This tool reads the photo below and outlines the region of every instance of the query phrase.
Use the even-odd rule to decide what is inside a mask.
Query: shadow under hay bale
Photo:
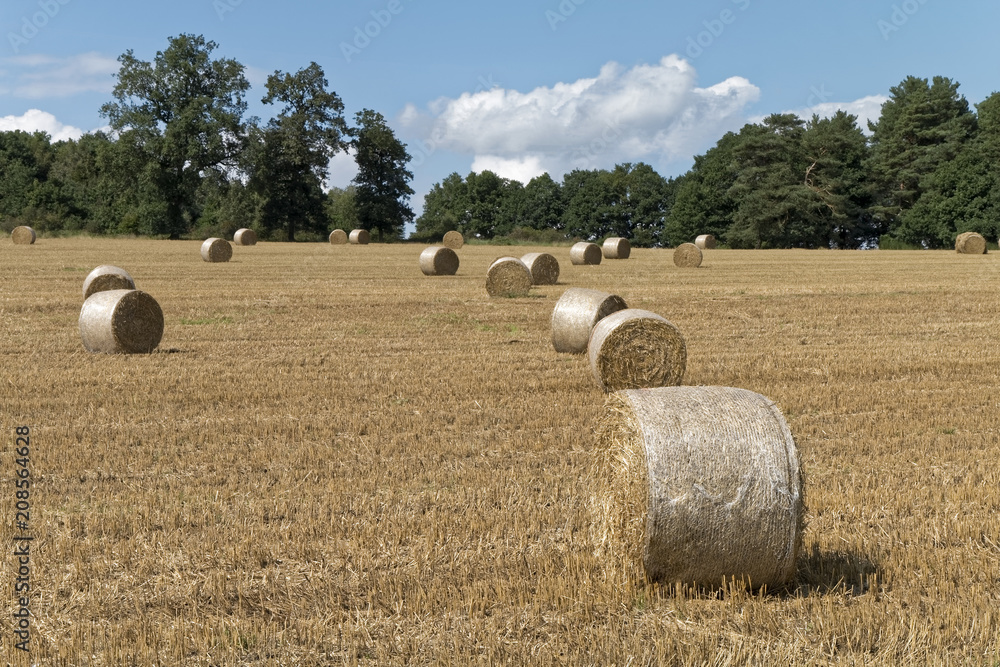
[[[229,242],[224,239],[214,237],[205,240],[201,247],[201,255],[204,261],[213,263],[224,262],[228,262],[232,256],[232,247]]]
[[[522,256],[521,260],[528,269],[534,285],[547,285],[556,284],[559,276],[560,269],[559,264],[556,258],[550,254],[546,253],[529,253]]]
[[[696,268],[700,266],[702,262],[703,256],[701,249],[693,243],[685,243],[678,246],[673,253],[673,261],[676,266],[683,268]]]
[[[236,245],[247,246],[255,246],[258,240],[256,233],[252,229],[246,228],[240,228],[234,235],[234,242]]]
[[[603,255],[600,247],[593,243],[584,242],[580,242],[573,245],[570,250],[571,263],[574,265],[600,265]]]
[[[627,239],[620,237],[610,237],[605,240],[602,247],[603,257],[607,259],[627,259],[630,255],[631,246]]]
[[[461,249],[464,245],[464,237],[459,231],[452,230],[445,233],[442,240],[443,245],[453,250]]]
[[[985,238],[977,232],[964,232],[956,237],[955,247],[956,251],[961,254],[973,254],[978,255],[987,253],[987,243]]]
[[[331,244],[338,245],[348,244],[349,240],[347,232],[341,229],[335,229],[330,233],[329,237],[329,241]]]
[[[423,250],[419,258],[419,263],[421,270],[424,274],[429,276],[442,275],[455,275],[459,267],[459,258],[453,249],[443,246],[431,246]]]
[[[110,290],[95,293],[84,302],[79,318],[79,329],[84,348],[91,352],[115,354],[120,353],[150,353],[157,347],[162,337],[164,325],[162,310],[154,298],[139,290]]]
[[[369,232],[363,229],[355,229],[350,232],[349,241],[351,244],[364,245],[369,244],[370,240],[370,236]]]
[[[582,353],[586,351],[593,328],[602,319],[613,313],[627,308],[627,304],[622,297],[596,290],[583,288],[569,288],[564,292],[555,305],[551,318],[552,342],[556,351],[563,353]]]
[[[695,244],[698,248],[703,250],[708,249],[714,249],[718,246],[715,237],[710,234],[704,234],[696,237]]]
[[[13,229],[11,233],[12,243],[20,245],[27,245],[34,244],[37,237],[35,231],[30,226],[18,226]]]
[[[488,269],[486,284],[486,291],[490,297],[509,297],[528,296],[532,284],[531,275],[527,267],[519,259],[512,257],[501,257],[494,261]]]
[[[624,309],[611,314],[596,323],[593,329],[588,346],[591,369],[597,384],[606,392],[629,389],[674,386],[681,384],[686,368],[686,343],[678,328],[660,315],[642,309]]]
[[[135,290],[134,280],[124,269],[111,265],[100,265],[90,272],[83,283],[82,292],[85,300],[97,292],[113,290]]]

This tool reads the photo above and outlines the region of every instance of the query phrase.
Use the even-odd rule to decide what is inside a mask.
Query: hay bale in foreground
[[[793,437],[780,411],[768,398],[747,390],[725,387],[700,386],[628,390],[609,395],[598,429],[598,449],[595,456],[592,536],[599,555],[607,560],[609,569],[622,565],[623,574],[643,572],[651,580],[714,587],[733,577],[755,587],[778,587],[792,579],[803,528],[804,497],[799,459]]]
[[[419,258],[419,263],[421,271],[426,275],[430,276],[439,275],[455,275],[459,267],[459,260],[458,256],[453,249],[443,246],[431,246],[423,250]]]
[[[486,291],[490,297],[510,297],[525,296],[529,293],[532,283],[530,271],[519,259],[512,257],[501,257],[494,261],[488,269],[486,284]]]
[[[240,228],[234,235],[234,241],[235,245],[250,246],[256,245],[258,239],[256,234],[252,229],[246,228]]]
[[[578,242],[571,247],[570,253],[571,263],[574,265],[600,265],[602,258],[602,252],[600,247],[593,243],[583,242]]]
[[[703,256],[701,249],[693,243],[685,243],[678,246],[675,250],[673,256],[673,261],[676,266],[683,268],[696,268],[700,266],[702,262]]]
[[[97,292],[112,290],[135,290],[134,280],[124,269],[111,265],[100,265],[90,272],[83,283],[82,292],[85,300]]]
[[[602,247],[603,257],[609,259],[627,259],[630,255],[630,244],[627,239],[620,237],[610,237],[605,240]]]
[[[602,319],[594,326],[588,346],[591,369],[597,383],[606,392],[628,389],[673,386],[681,384],[686,367],[686,343],[678,328],[660,315],[642,309],[624,309],[616,312]]]
[[[555,304],[551,318],[552,342],[556,351],[566,353],[582,353],[586,351],[593,327],[602,319],[615,312],[626,309],[627,305],[622,297],[592,289],[578,288],[568,288]]]
[[[521,260],[528,269],[534,285],[547,285],[556,284],[560,270],[559,264],[556,258],[550,254],[546,253],[529,253],[522,256]]]
[[[955,247],[956,251],[961,254],[987,254],[987,243],[985,238],[981,235],[975,232],[964,232],[956,237]]]
[[[331,244],[340,245],[347,244],[349,240],[347,232],[341,229],[335,229],[330,233],[329,237],[329,241]]]
[[[370,236],[369,232],[363,229],[355,229],[350,232],[349,241],[352,244],[367,245],[370,241]]]
[[[34,244],[37,238],[34,229],[28,226],[18,226],[13,229],[11,233],[12,240],[14,244],[21,244],[25,245]]]
[[[443,245],[451,249],[456,250],[461,249],[464,245],[464,237],[459,231],[452,230],[445,233],[442,240]]]
[[[717,245],[715,237],[710,234],[704,234],[696,237],[695,244],[698,248],[703,250],[708,249],[715,249]]]
[[[201,247],[201,255],[204,261],[209,262],[228,262],[232,256],[232,247],[229,242],[223,239],[214,237],[205,240]]]
[[[79,329],[84,347],[90,352],[107,353],[150,353],[157,347],[162,337],[164,322],[162,311],[154,298],[144,292],[123,289],[98,292],[90,296],[84,303],[79,316]]]

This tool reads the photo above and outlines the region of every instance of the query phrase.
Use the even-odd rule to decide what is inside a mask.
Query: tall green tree
[[[524,222],[527,227],[538,230],[552,229],[557,230],[563,229],[562,213],[564,204],[561,184],[554,181],[548,173],[544,173],[531,179],[524,187],[523,196],[525,217]]]
[[[465,227],[468,217],[468,189],[464,180],[457,172],[453,172],[440,182],[435,184],[425,196],[422,215],[416,220],[416,232],[413,238],[425,241],[439,241],[446,232],[454,230],[465,233]]]
[[[327,193],[326,204],[327,216],[333,229],[339,229],[349,232],[360,227],[355,197],[357,192],[354,186],[350,185],[345,188],[333,188]]]
[[[380,239],[401,237],[405,224],[413,220],[414,214],[408,202],[413,191],[409,184],[414,174],[405,168],[411,158],[404,144],[397,139],[382,115],[372,110],[365,109],[355,115],[357,126],[353,130],[353,145],[358,173],[352,182],[356,188],[355,201],[359,223],[366,229],[377,231]]]

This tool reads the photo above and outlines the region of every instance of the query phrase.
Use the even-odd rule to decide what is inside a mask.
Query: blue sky
[[[317,61],[345,104],[348,120],[363,107],[381,111],[414,157],[414,209],[421,210],[424,193],[450,173],[487,169],[524,181],[546,170],[557,178],[573,168],[611,168],[620,161],[647,162],[667,177],[682,173],[725,132],[773,112],[829,113],[838,107],[874,119],[890,88],[907,76],[946,76],[962,84],[960,90],[973,105],[1000,88],[999,2],[976,0],[946,3],[942,0],[713,0],[709,2],[574,0],[507,0],[503,2],[432,2],[428,0],[371,0],[321,3],[250,0],[175,0],[170,3],[69,0],[5,0],[0,7],[0,129],[42,129],[61,139],[105,126],[97,109],[110,98],[118,56],[128,49],[148,61],[177,33],[201,34],[219,44],[214,56],[234,58],[247,67],[252,114],[267,120],[273,112],[259,103],[267,74],[277,70],[293,72]],[[345,187],[353,176],[352,159],[344,154],[332,162],[330,185]]]

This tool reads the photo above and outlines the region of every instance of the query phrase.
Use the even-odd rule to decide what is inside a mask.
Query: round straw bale
[[[250,246],[256,245],[258,239],[256,234],[252,229],[246,228],[240,228],[234,235],[234,241],[235,245]]]
[[[710,234],[703,234],[696,237],[695,244],[698,248],[703,250],[708,249],[715,249],[717,244],[714,236]]]
[[[110,265],[100,265],[90,272],[84,281],[82,291],[85,300],[95,293],[103,291],[124,289],[129,290],[135,290],[135,283],[131,276],[123,269]]]
[[[464,237],[460,232],[453,230],[444,233],[442,242],[445,246],[454,250],[457,250],[462,248],[464,244]]]
[[[672,386],[681,384],[686,367],[686,346],[683,336],[671,322],[652,312],[639,309],[624,309],[616,312],[604,318],[594,326],[588,346],[591,368],[598,385],[606,392],[628,389]]]
[[[13,229],[11,233],[13,243],[26,245],[35,243],[36,239],[36,234],[32,227],[26,226],[18,226]]]
[[[513,257],[501,257],[494,261],[488,269],[486,288],[488,295],[492,297],[508,297],[525,296],[529,293],[532,283],[531,273],[521,260]]]
[[[571,263],[574,265],[600,265],[602,258],[602,252],[600,247],[593,243],[583,242],[578,242],[571,247],[570,252]]]
[[[453,249],[443,246],[431,246],[422,251],[419,259],[419,263],[421,270],[424,274],[429,276],[440,275],[455,275],[459,267],[459,259],[457,254]]]
[[[559,264],[556,258],[550,254],[546,253],[529,253],[522,256],[521,260],[529,270],[534,285],[545,285],[556,284],[560,270]]]
[[[223,239],[214,237],[205,240],[201,247],[201,255],[204,261],[209,262],[228,262],[232,256],[232,247],[229,242]]]
[[[690,243],[683,243],[676,248],[673,255],[673,261],[676,266],[683,268],[696,268],[700,266],[703,258],[702,252],[700,248],[694,244]]]
[[[592,331],[597,322],[613,313],[627,308],[627,304],[622,297],[596,290],[583,288],[569,288],[564,292],[555,305],[551,318],[552,342],[556,351],[566,353],[582,353],[586,351]]]
[[[98,292],[92,295],[84,302],[79,319],[79,329],[84,347],[90,352],[111,353],[150,353],[157,347],[163,334],[164,322],[162,310],[154,298],[142,291],[121,289]]]
[[[610,394],[597,430],[599,446],[595,456],[592,536],[599,554],[613,567],[620,563],[625,572],[643,570],[647,579],[714,587],[734,578],[754,587],[777,587],[791,580],[802,535],[804,502],[800,465],[793,437],[779,409],[768,398],[747,390],[727,387],[696,386],[628,390]]]
[[[975,232],[964,232],[956,237],[955,247],[956,251],[961,254],[986,254],[987,250],[987,243],[985,238],[981,235]]]
[[[620,237],[610,237],[605,240],[602,249],[604,258],[611,259],[627,259],[630,255],[630,244],[627,239]]]
[[[349,241],[352,244],[357,244],[364,245],[370,243],[370,236],[369,232],[363,229],[355,229],[350,232]]]
[[[329,235],[329,243],[337,245],[347,244],[349,240],[347,232],[341,229],[334,229]]]

